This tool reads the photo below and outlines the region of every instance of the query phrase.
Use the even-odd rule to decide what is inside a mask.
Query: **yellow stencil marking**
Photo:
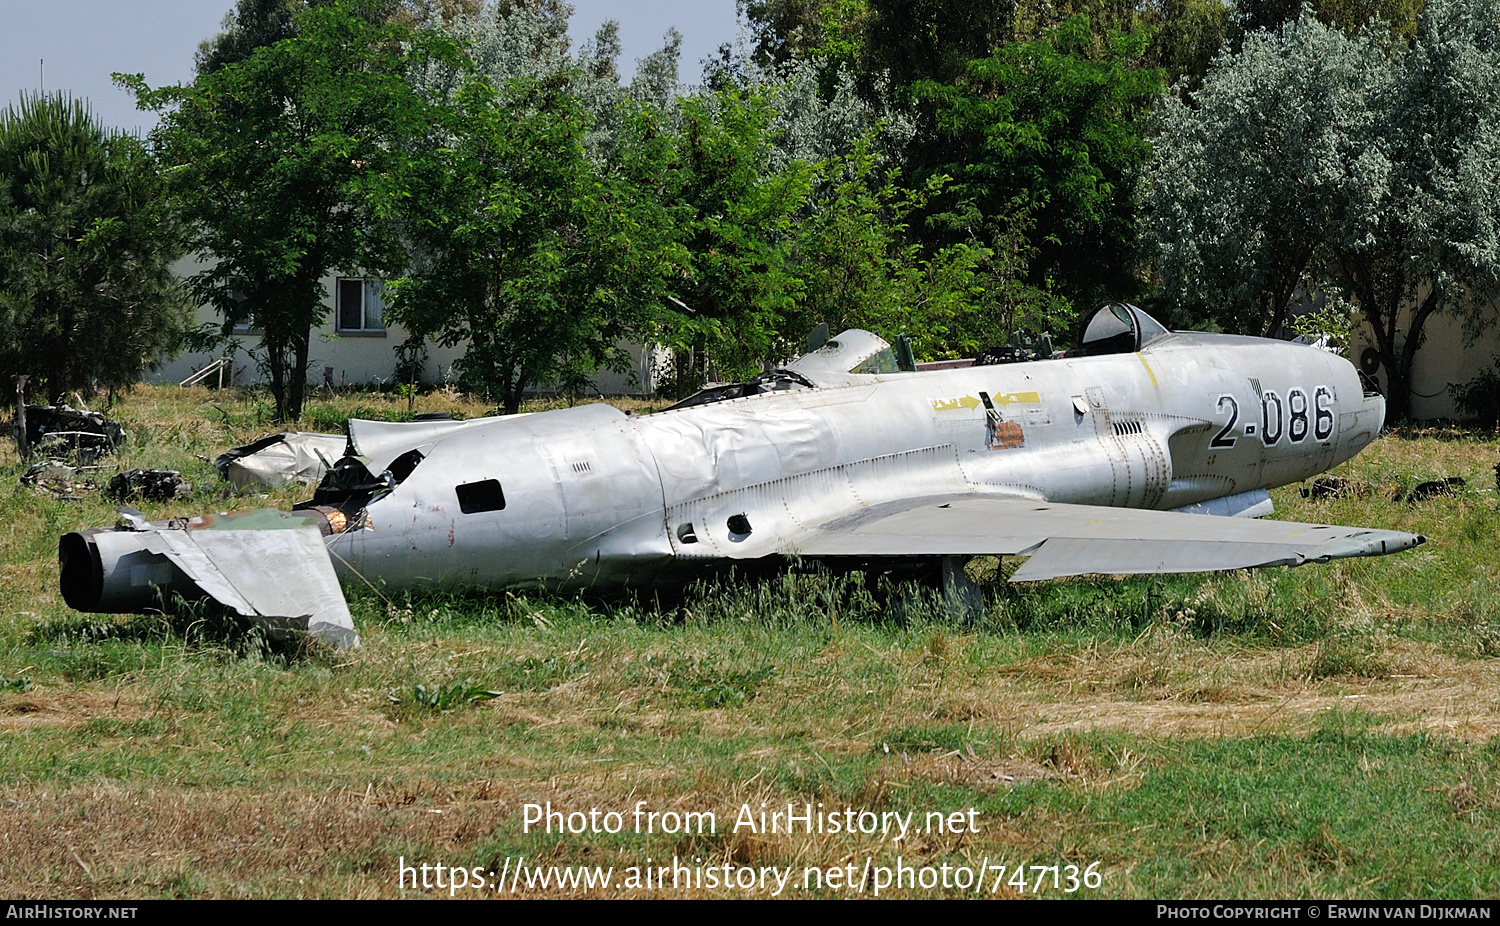
[[[1158,387],[1158,383],[1149,365],[1142,354],[1138,353],[1136,355],[1146,370],[1153,384],[1153,387]]]
[[[980,400],[973,396],[966,395],[958,397],[934,399],[929,400],[935,412],[954,411],[962,409],[975,409],[981,406]],[[997,405],[1005,405],[1029,403],[1041,403],[1039,393],[1035,391],[992,395],[992,402]]]
[[[960,397],[937,399],[932,399],[931,404],[935,412],[952,411],[963,409],[974,409],[980,406],[980,400],[972,396],[965,395]]]
[[[996,404],[1005,405],[1025,403],[1038,403],[1042,400],[1037,392],[1025,392],[1005,394],[998,394],[993,397],[993,400]]]

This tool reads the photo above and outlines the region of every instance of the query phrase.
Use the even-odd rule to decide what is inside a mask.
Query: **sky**
[[[191,81],[193,56],[201,41],[219,32],[224,17],[236,4],[229,0],[0,0],[0,106],[14,104],[22,93],[43,88],[50,92],[64,91],[86,99],[104,124],[141,135],[154,125],[154,116],[135,110],[133,97],[112,83],[111,73],[142,73],[151,87]],[[576,46],[591,36],[605,19],[619,20],[622,49],[620,69],[627,81],[633,73],[635,60],[659,48],[667,28],[675,26],[683,36],[680,74],[685,83],[699,82],[702,61],[724,43],[734,41],[736,34],[735,0],[572,0],[575,10],[569,31]]]

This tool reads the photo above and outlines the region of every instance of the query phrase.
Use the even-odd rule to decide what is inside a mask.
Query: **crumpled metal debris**
[[[292,482],[315,486],[331,466],[344,455],[347,440],[343,435],[331,434],[289,432],[270,435],[221,454],[213,463],[219,474],[238,488],[274,488]]]
[[[26,442],[32,452],[52,456],[71,455],[81,464],[89,463],[103,455],[113,452],[123,443],[126,433],[121,423],[106,418],[100,413],[68,406],[27,405],[25,414],[27,435]],[[18,431],[18,425],[13,422],[13,432]]]
[[[86,492],[92,491],[98,486],[91,480],[81,478],[80,473],[94,471],[100,467],[90,466],[76,466],[55,460],[48,460],[31,465],[19,479],[20,483],[39,494],[47,494],[66,499],[78,499]]]
[[[172,470],[150,470],[132,469],[115,475],[105,489],[106,496],[116,501],[128,501],[140,498],[155,501],[166,501],[187,497],[192,489],[191,484],[183,480],[180,472]]]

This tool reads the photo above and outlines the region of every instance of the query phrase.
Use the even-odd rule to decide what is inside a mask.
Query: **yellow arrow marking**
[[[966,408],[971,409],[977,408],[981,405],[980,400],[972,396],[965,395],[960,397],[932,399],[931,403],[935,412],[954,411]]]
[[[952,411],[963,409],[975,409],[981,406],[980,400],[973,396],[966,395],[958,397],[934,399],[929,400],[935,412]],[[1038,393],[1033,391],[1016,393],[998,394],[992,396],[992,402],[997,405],[1007,405],[1029,403],[1040,403],[1041,399]]]
[[[1042,400],[1037,392],[1022,392],[996,395],[992,399],[998,404],[1007,405],[1025,403],[1038,403]]]

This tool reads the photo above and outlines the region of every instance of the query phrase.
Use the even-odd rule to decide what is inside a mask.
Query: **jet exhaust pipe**
[[[323,511],[287,513],[263,510],[193,519],[198,529],[179,522],[147,522],[140,513],[121,508],[126,527],[84,529],[63,535],[59,540],[60,590],[68,605],[80,611],[100,613],[146,613],[161,610],[177,596],[187,601],[214,600],[248,619],[264,624],[273,639],[288,633],[302,633],[336,648],[357,646],[359,641],[322,538],[333,530],[331,518]]]
[[[79,611],[102,613],[140,613],[158,608],[175,592],[190,600],[205,597],[203,590],[164,556],[147,550],[144,533],[94,528],[65,534],[59,540],[60,589],[66,603]]]

